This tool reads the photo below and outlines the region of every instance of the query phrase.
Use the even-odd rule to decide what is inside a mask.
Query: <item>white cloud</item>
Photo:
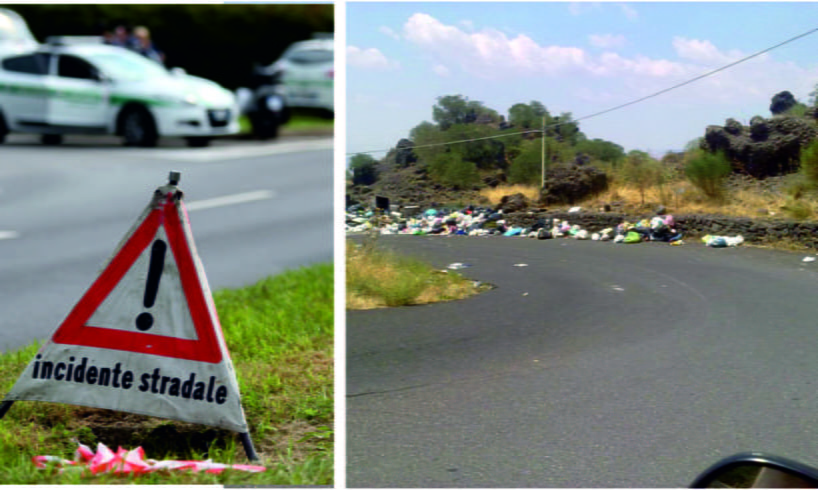
[[[589,2],[581,1],[579,2],[572,2],[568,4],[568,10],[571,15],[578,16],[589,12],[601,10],[602,6],[599,2]]]
[[[381,26],[378,31],[396,40],[400,40],[400,35],[388,26]]]
[[[388,60],[385,55],[375,48],[362,49],[355,46],[347,46],[347,64],[350,66],[372,69],[392,69],[400,67],[397,62]]]
[[[633,21],[638,19],[639,15],[636,9],[627,4],[618,4],[622,12],[628,19]]]
[[[459,22],[465,29],[469,31],[473,31],[475,28],[473,21],[469,20],[463,20]]]
[[[710,41],[704,40],[689,39],[679,36],[675,36],[672,43],[675,51],[682,58],[695,62],[707,64],[722,65],[730,63],[738,60],[745,56],[741,51],[735,50],[728,52],[722,52],[714,45]]]
[[[644,76],[665,77],[682,71],[675,64],[666,60],[653,60],[643,57],[632,60],[608,53],[595,58],[580,47],[551,45],[541,45],[526,35],[521,34],[511,37],[495,29],[484,29],[476,32],[468,33],[453,25],[446,25],[427,14],[418,13],[411,16],[404,25],[403,38],[426,50],[431,57],[436,58],[448,65],[457,64],[470,73],[487,78],[522,75],[564,75],[570,73],[589,73],[597,75],[611,75],[629,72]],[[612,42],[619,42],[618,37],[612,36]]]
[[[405,22],[402,33],[404,39],[423,51],[423,58],[429,61],[432,70],[442,76],[444,72],[450,75],[457,68],[473,78],[500,80],[547,77],[579,86],[606,84],[612,97],[618,94],[623,101],[648,95],[701,75],[746,56],[742,51],[720,49],[710,41],[675,36],[670,42],[676,54],[666,59],[641,55],[626,56],[608,50],[598,54],[579,47],[541,44],[525,34],[506,34],[496,29],[485,28],[472,32],[465,31],[456,24],[445,24],[428,14],[416,13]],[[804,100],[818,78],[818,68],[806,68],[791,62],[778,62],[770,54],[766,54],[681,88],[674,92],[679,98],[704,103],[722,102],[739,103],[742,99],[768,97],[783,90],[789,90],[798,98]],[[624,36],[600,35],[589,39],[598,45],[619,45],[625,41]]]
[[[607,49],[622,47],[626,44],[626,39],[624,35],[600,34],[590,34],[589,39],[590,43],[594,46]]]
[[[510,70],[545,73],[553,73],[585,64],[585,55],[583,49],[572,47],[550,46],[540,46],[528,36],[521,35],[511,38],[497,29],[484,29],[478,32],[468,33],[455,26],[445,25],[436,19],[426,14],[419,13],[411,16],[404,26],[403,37],[409,41],[429,51],[432,55],[461,64],[464,68],[473,73],[491,77],[491,72]]]
[[[445,66],[440,64],[433,66],[433,72],[439,76],[444,77],[449,77],[451,74],[450,69]]]

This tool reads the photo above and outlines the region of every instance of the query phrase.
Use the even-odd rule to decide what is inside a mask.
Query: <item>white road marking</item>
[[[253,145],[238,145],[191,149],[187,148],[181,149],[136,149],[127,155],[143,158],[147,157],[186,162],[210,162],[280,154],[295,153],[309,151],[332,150],[334,147],[332,138],[325,138],[316,140],[298,141],[282,143],[272,143]]]
[[[612,285],[611,288],[616,291],[625,291],[625,289],[617,285]]]
[[[270,190],[260,190],[230,195],[185,203],[185,207],[190,211],[206,209],[243,203],[269,199],[274,197],[275,193]]]
[[[8,230],[8,231],[4,230],[0,230],[0,240],[9,239],[14,239],[19,237],[21,235],[17,232]]]

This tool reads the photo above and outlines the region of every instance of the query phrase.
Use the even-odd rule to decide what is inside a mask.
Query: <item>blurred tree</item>
[[[519,154],[513,160],[509,170],[509,179],[510,183],[528,184],[540,186],[542,178],[542,148],[540,140],[523,141]]]
[[[425,120],[411,130],[409,139],[412,140],[415,146],[414,151],[417,156],[421,164],[427,164],[440,154],[446,152],[446,146],[433,146],[429,147],[425,145],[433,145],[446,141],[446,135],[434,124]]]
[[[550,121],[550,115],[545,107],[539,102],[533,101],[528,104],[518,103],[513,105],[509,110],[509,123],[517,128],[526,129],[541,129],[543,116],[545,116],[547,125]]]
[[[374,158],[367,154],[355,154],[350,161],[350,169],[352,173],[352,179],[353,185],[370,185],[376,182],[378,177],[377,166],[376,168],[377,162]]]
[[[455,124],[463,124],[477,122],[479,118],[483,122],[495,122],[499,123],[502,118],[497,112],[484,106],[481,102],[475,101],[469,101],[468,98],[461,95],[450,95],[437,98],[437,103],[433,108],[433,119],[439,126],[441,130],[445,131]]]
[[[612,142],[597,138],[592,140],[585,139],[578,142],[575,148],[577,152],[584,153],[595,159],[614,164],[622,160],[625,156],[625,152],[623,147]]]
[[[553,137],[559,141],[566,143],[571,146],[575,146],[580,138],[579,123],[573,120],[572,112],[564,112],[557,116],[552,118],[547,124],[552,127],[546,128],[546,135]],[[583,134],[581,139],[586,139]]]
[[[714,199],[719,199],[723,197],[725,180],[732,174],[731,165],[724,152],[712,153],[707,152],[701,149],[690,150],[686,155],[685,174],[689,181],[702,191],[708,197]]]
[[[477,140],[466,143],[456,143],[456,150],[464,160],[474,163],[479,169],[505,168],[505,139],[479,139],[502,134],[502,132],[491,126],[479,124],[455,124],[443,133],[446,141]]]
[[[645,192],[649,187],[663,184],[663,175],[660,163],[651,157],[648,153],[638,150],[633,150],[627,154],[623,169],[623,176],[625,181],[638,189],[640,195],[642,206],[645,202]]]
[[[476,166],[471,162],[465,161],[460,154],[455,151],[451,151],[437,156],[430,162],[429,169],[430,177],[437,182],[451,187],[457,189],[469,189],[479,183],[480,179]]]
[[[104,28],[119,25],[133,26],[144,25],[149,29],[157,48],[165,53],[167,67],[183,67],[188,73],[213,80],[231,89],[248,85],[254,64],[269,64],[277,59],[292,42],[311,38],[317,32],[333,33],[334,27],[333,4],[237,4],[233,5],[93,4],[43,4],[39,5],[19,4],[10,7],[25,18],[35,36],[40,42],[53,35],[101,35]]]

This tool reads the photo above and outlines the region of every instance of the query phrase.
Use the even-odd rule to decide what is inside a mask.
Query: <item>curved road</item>
[[[631,245],[569,240],[399,236],[380,238],[382,245],[423,257],[440,268],[453,261],[471,264],[464,275],[494,284],[498,288],[468,300],[425,306],[347,313],[347,485],[357,487],[686,487],[700,471],[724,456],[748,450],[764,451],[818,465],[818,301],[818,263],[802,263],[803,254],[747,248],[711,249],[693,243],[678,247],[655,243]]]
[[[333,260],[332,140],[327,138],[265,143],[229,140],[219,141],[211,148],[187,149],[172,140],[155,149],[120,147],[118,140],[76,137],[57,147],[41,146],[34,137],[13,135],[0,149],[0,228],[0,353],[49,336],[89,287],[116,246],[150,200],[155,187],[166,184],[169,170],[181,171],[180,187],[185,193],[193,234],[212,289],[247,285],[289,268]]]

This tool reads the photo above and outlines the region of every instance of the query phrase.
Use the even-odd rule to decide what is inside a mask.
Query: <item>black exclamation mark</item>
[[[146,284],[143,305],[147,308],[153,307],[155,301],[164,265],[164,259],[167,247],[166,243],[161,240],[156,240],[152,247],[148,274]],[[141,331],[147,331],[153,326],[153,318],[151,314],[147,312],[142,312],[136,319],[136,327]]]

